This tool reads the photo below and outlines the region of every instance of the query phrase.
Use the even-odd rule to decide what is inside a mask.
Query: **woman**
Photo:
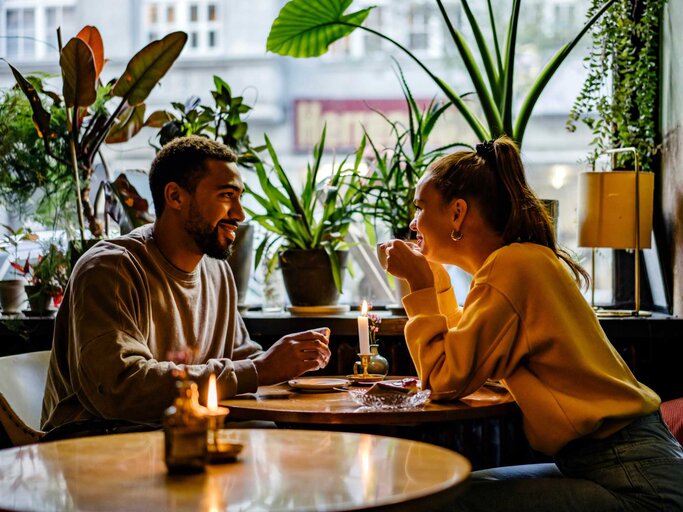
[[[417,244],[394,240],[385,244],[388,272],[409,282],[411,293],[402,300],[409,317],[405,330],[408,347],[424,386],[436,394],[464,396],[481,387],[487,379],[500,379],[514,397],[523,413],[525,433],[532,447],[554,457],[555,463],[474,472],[471,485],[455,504],[457,510],[574,510],[578,511],[683,510],[683,451],[660,418],[658,395],[637,381],[606,337],[578,285],[588,283],[588,274],[557,247],[551,223],[539,200],[528,187],[517,147],[508,137],[478,145],[476,151],[457,152],[436,161],[420,181],[415,192],[416,213],[410,228],[417,232]],[[445,270],[440,264],[455,264],[474,276],[464,307],[458,308]]]

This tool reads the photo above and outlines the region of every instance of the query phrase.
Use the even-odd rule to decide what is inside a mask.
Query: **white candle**
[[[216,413],[218,410],[218,404],[217,393],[216,378],[215,374],[212,373],[209,378],[208,386],[207,407],[210,413]]]
[[[370,354],[369,339],[369,320],[367,315],[368,309],[367,301],[365,299],[362,304],[361,312],[361,316],[357,317],[360,351],[361,354]]]

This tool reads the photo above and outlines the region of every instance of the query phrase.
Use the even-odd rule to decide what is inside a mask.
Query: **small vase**
[[[370,344],[370,359],[367,370],[368,374],[379,375],[387,375],[389,371],[389,364],[387,359],[378,353],[378,344]],[[363,375],[363,370],[362,365],[360,361],[355,361],[353,369],[353,373],[356,375]]]

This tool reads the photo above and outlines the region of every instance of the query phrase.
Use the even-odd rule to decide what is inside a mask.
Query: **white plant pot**
[[[25,306],[27,299],[25,288],[26,281],[21,279],[15,279],[0,281],[0,304],[2,307],[2,314],[19,314]]]

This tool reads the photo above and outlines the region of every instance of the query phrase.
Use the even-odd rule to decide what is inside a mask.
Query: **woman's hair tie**
[[[475,146],[476,150],[476,153],[486,159],[488,159],[492,154],[495,158],[494,147],[494,140],[489,140],[482,143],[480,143]]]
[[[494,144],[494,140],[488,140],[475,146],[477,155],[483,158],[491,169],[496,172],[497,165],[495,149]]]

